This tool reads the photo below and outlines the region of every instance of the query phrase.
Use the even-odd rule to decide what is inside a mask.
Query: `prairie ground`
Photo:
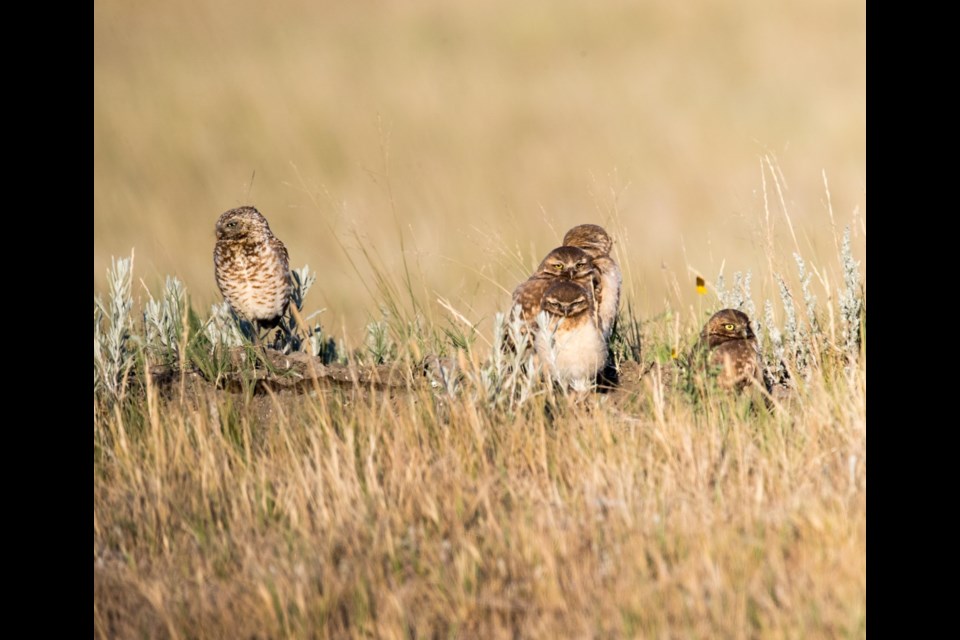
[[[672,2],[571,2],[266,3],[175,0],[153,4],[95,1],[94,294],[105,302],[95,313],[94,460],[94,632],[99,637],[864,637],[866,632],[866,422],[865,2],[821,1],[784,5],[748,0],[690,6]],[[613,349],[621,381],[613,392],[572,399],[536,379],[508,381],[510,366],[494,364],[497,312],[507,311],[511,291],[572,226],[585,221],[606,226],[624,274],[621,320]],[[292,390],[255,382],[268,365],[251,354],[239,363],[210,331],[211,305],[220,301],[212,270],[213,226],[222,210],[256,204],[289,250],[293,267],[308,264],[317,275],[304,304],[343,367],[390,366],[401,372],[396,385],[309,383]],[[639,373],[687,351],[709,314],[727,305],[745,309],[758,325],[765,364],[791,390],[776,407]],[[423,374],[430,354],[456,363],[463,377],[446,388]],[[107,269],[135,251],[129,292],[111,295]],[[181,301],[154,327],[141,314],[163,300]],[[183,298],[163,292],[168,274],[184,284]]]

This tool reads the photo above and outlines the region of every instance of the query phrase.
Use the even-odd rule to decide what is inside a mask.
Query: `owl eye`
[[[238,223],[236,222],[238,221],[229,221],[225,226],[230,229],[236,228]]]
[[[563,271],[563,265],[559,263],[553,265],[554,270],[559,271]]]
[[[724,325],[724,329],[728,331],[732,331],[735,329],[735,325],[729,323]]]

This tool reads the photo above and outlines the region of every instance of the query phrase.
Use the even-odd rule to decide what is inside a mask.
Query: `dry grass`
[[[103,291],[110,258],[136,249],[137,276],[154,293],[166,273],[181,277],[201,315],[218,298],[212,275],[213,224],[221,211],[245,202],[260,206],[297,266],[307,263],[322,274],[307,300],[308,311],[324,306],[323,327],[353,349],[363,345],[366,324],[387,309],[399,360],[412,367],[429,345],[453,346],[443,330],[467,331],[440,298],[478,328],[476,343],[459,357],[480,363],[495,311],[505,310],[511,290],[574,223],[597,222],[611,229],[625,277],[624,298],[640,321],[643,357],[664,359],[688,346],[718,300],[696,294],[692,278],[751,270],[757,320],[768,298],[781,328],[785,316],[776,275],[783,276],[803,317],[793,253],[801,253],[811,270],[822,332],[813,337],[815,364],[786,409],[768,415],[720,396],[697,402],[681,390],[631,381],[633,391],[573,405],[544,396],[510,413],[463,393],[449,398],[421,388],[384,394],[348,388],[278,396],[133,388],[123,403],[94,398],[94,624],[98,637],[864,637],[866,632],[866,349],[851,372],[841,361],[842,228],[852,227],[852,252],[865,275],[865,4],[824,0],[784,6],[746,0],[691,7],[673,2],[349,3],[164,2],[154,6],[99,0],[95,4],[94,292]]]
[[[287,398],[246,398],[211,392],[197,400],[162,400],[151,394],[132,412],[95,413],[94,526],[95,630],[105,637],[363,637],[760,637],[863,637],[866,601],[865,384],[862,370],[852,382],[812,383],[789,415],[742,414],[743,408],[720,397],[698,408],[671,392],[659,407],[652,389],[617,407],[601,398],[545,412],[539,402],[510,417],[463,397],[439,402],[427,392],[401,393],[391,399],[358,391]]]
[[[175,380],[160,389],[141,363],[155,357],[135,346],[134,376],[116,401],[94,385],[94,623],[99,637],[865,637],[866,616],[866,350],[850,365],[844,353],[843,319],[830,302],[816,307],[816,327],[800,317],[810,357],[804,374],[796,357],[786,356],[795,378],[793,394],[772,412],[746,398],[690,392],[682,383],[664,384],[624,361],[619,391],[574,401],[535,383],[531,399],[519,404],[486,395],[480,374],[489,354],[485,345],[458,351],[429,324],[404,334],[404,322],[388,331],[397,365],[417,376],[423,344],[445,344],[466,374],[454,394],[420,383],[380,391],[369,385],[317,386],[309,393],[233,391]],[[638,341],[645,361],[670,352],[673,339],[689,347],[699,328],[673,314],[642,323]],[[178,353],[188,353],[196,330],[186,326]],[[836,283],[838,266],[808,265]],[[865,312],[856,322],[865,341]]]

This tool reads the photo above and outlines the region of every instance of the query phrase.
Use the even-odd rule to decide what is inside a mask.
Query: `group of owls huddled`
[[[594,386],[608,359],[609,343],[618,315],[622,278],[620,268],[610,254],[614,242],[602,226],[582,223],[565,233],[562,245],[548,252],[533,275],[514,289],[512,298],[514,309],[530,334],[536,355],[555,381],[570,389],[584,391]],[[277,327],[288,310],[293,286],[286,247],[272,232],[264,216],[254,207],[246,206],[225,211],[217,221],[214,260],[216,282],[226,302],[234,312],[259,330]],[[763,384],[762,370],[755,337],[746,314],[734,309],[724,309],[713,315],[704,326],[687,362],[700,361],[714,372],[719,386],[739,391],[753,384]]]
[[[517,313],[533,332],[533,343],[536,353],[554,380],[577,391],[583,391],[591,387],[607,361],[609,340],[617,317],[622,278],[619,267],[610,255],[613,243],[607,232],[596,224],[583,224],[572,228],[565,235],[561,246],[551,250],[541,262],[533,275],[514,290],[512,300]],[[546,326],[539,326],[538,317],[546,322]]]

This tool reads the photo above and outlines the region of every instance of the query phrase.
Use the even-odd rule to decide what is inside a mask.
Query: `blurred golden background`
[[[641,318],[695,303],[694,277],[752,269],[755,298],[776,297],[770,268],[793,272],[790,254],[799,248],[807,260],[837,270],[836,230],[853,223],[855,255],[865,271],[865,2],[859,0],[676,2],[494,1],[361,2],[182,0],[148,3],[95,0],[94,81],[94,294],[103,290],[110,258],[136,252],[135,275],[155,293],[167,273],[183,279],[200,310],[219,300],[212,269],[213,229],[219,213],[241,204],[257,205],[290,252],[292,267],[308,264],[322,275],[306,299],[306,311],[327,308],[320,318],[326,330],[354,342],[368,320],[379,318],[383,292],[377,289],[373,268],[392,274],[399,289],[406,274],[430,321],[445,323],[450,314],[435,301],[442,296],[473,322],[486,323],[509,303],[509,293],[575,223],[596,222],[610,229],[625,276],[625,296]],[[828,179],[834,219],[829,216],[823,173]],[[770,238],[779,250],[771,261]]]

